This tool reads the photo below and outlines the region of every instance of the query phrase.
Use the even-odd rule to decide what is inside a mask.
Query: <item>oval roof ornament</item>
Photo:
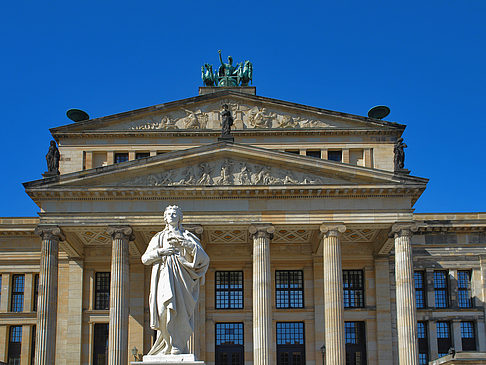
[[[382,119],[389,115],[390,111],[390,107],[389,109],[388,107],[383,105],[379,105],[372,108],[368,111],[368,116],[369,118],[378,119]]]
[[[66,113],[67,117],[73,121],[75,122],[79,122],[84,121],[89,119],[89,115],[85,112],[83,110],[77,109],[69,109]]]

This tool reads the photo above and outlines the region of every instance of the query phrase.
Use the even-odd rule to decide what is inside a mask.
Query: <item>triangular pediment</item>
[[[405,175],[398,175],[385,171],[361,167],[250,146],[223,142],[123,163],[31,182],[25,184],[27,191],[31,189],[68,189],[82,188],[86,189],[107,188],[111,189],[193,187],[237,187],[306,186],[338,187],[347,186],[353,187],[378,185],[385,186],[424,186],[427,180]]]
[[[51,129],[52,135],[67,133],[92,132],[101,132],[105,133],[114,132],[157,132],[176,133],[182,131],[216,131],[221,129],[221,111],[224,104],[228,105],[232,113],[234,120],[233,130],[300,130],[332,129],[363,130],[392,130],[403,131],[404,125],[343,113],[302,105],[259,96],[244,94],[232,91],[222,91],[212,94],[199,96],[159,105]]]

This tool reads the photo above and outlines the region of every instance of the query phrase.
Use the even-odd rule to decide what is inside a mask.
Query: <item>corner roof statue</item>
[[[60,154],[58,149],[54,140],[51,140],[49,149],[47,154],[46,157],[47,166],[48,170],[45,175],[60,175],[59,168]]]
[[[228,56],[228,63],[224,63],[221,54],[221,50],[218,51],[221,65],[219,66],[217,74],[213,72],[213,66],[207,63],[201,68],[202,74],[202,79],[205,86],[212,87],[216,86],[219,87],[225,87],[248,86],[252,81],[252,76],[253,68],[252,63],[248,60],[238,63],[237,67],[233,66],[233,60],[231,56]]]
[[[164,212],[164,218],[166,225],[164,230],[154,235],[141,259],[144,265],[152,265],[152,273],[150,287],[149,307],[150,311],[150,327],[157,331],[156,341],[147,355],[159,358],[168,355],[188,354],[187,343],[194,329],[194,312],[198,298],[200,285],[204,284],[205,274],[209,265],[209,257],[202,247],[198,238],[190,232],[182,228],[181,224],[183,217],[181,209],[175,205],[168,205]]]

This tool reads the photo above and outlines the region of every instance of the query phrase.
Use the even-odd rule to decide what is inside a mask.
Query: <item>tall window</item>
[[[283,271],[279,270],[275,272],[276,298],[276,308],[304,308],[303,291],[303,271],[299,270],[293,271]]]
[[[435,302],[435,308],[449,308],[448,287],[448,273],[445,271],[434,271],[434,280]]]
[[[35,355],[36,337],[36,325],[32,326],[31,345],[31,355],[30,364],[33,365],[34,365],[35,361]]]
[[[216,288],[215,292],[216,298],[216,309],[243,309],[243,271],[216,271],[215,276]]]
[[[418,346],[419,350],[419,364],[422,365],[428,365],[428,345],[427,326],[425,322],[418,322],[417,325]]]
[[[95,276],[95,310],[105,310],[109,309],[110,295],[110,272],[97,272]]]
[[[345,334],[346,356],[346,365],[367,365],[366,347],[365,326],[364,322],[345,322]]]
[[[344,308],[359,308],[364,307],[364,289],[363,270],[343,270],[344,301]]]
[[[243,327],[243,323],[216,323],[216,347],[215,349],[216,365],[244,365]]]
[[[22,275],[13,275],[12,280],[11,306],[11,312],[23,312],[24,296],[25,277],[22,273]]]
[[[471,287],[471,271],[458,271],[458,306],[461,308],[472,308]]]
[[[300,322],[277,322],[276,327],[277,353],[277,365],[305,365],[304,323]]]
[[[415,289],[416,297],[416,308],[418,309],[425,308],[426,306],[426,294],[425,287],[424,272],[422,271],[418,271],[414,272]]]
[[[468,322],[461,322],[461,327],[462,347],[463,351],[476,351],[476,347],[475,330],[474,322],[466,321]]]
[[[114,156],[114,161],[115,163],[119,163],[123,162],[128,161],[129,157],[128,153],[115,153]]]
[[[11,326],[9,335],[8,356],[8,365],[20,365],[21,348],[22,330],[22,326]]]
[[[34,280],[33,297],[33,311],[37,311],[38,294],[39,282],[39,274],[35,274],[34,276]]]
[[[98,323],[94,325],[93,358],[93,365],[108,365],[108,355],[107,357],[108,349],[108,338],[109,328],[108,324],[100,324]]]
[[[437,331],[438,357],[446,356],[452,344],[450,332],[450,322],[439,321],[437,323],[436,321]]]

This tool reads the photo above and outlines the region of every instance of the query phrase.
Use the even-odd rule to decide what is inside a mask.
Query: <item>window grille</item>
[[[364,307],[364,287],[363,270],[343,270],[344,301],[344,308],[360,308]]]
[[[11,304],[11,312],[23,312],[24,298],[25,275],[21,274],[22,275],[13,275],[12,280]]]
[[[474,322],[467,321],[465,322],[461,322],[461,327],[462,347],[463,351],[476,351],[476,346],[475,329]]]
[[[345,335],[346,357],[346,365],[366,365],[367,361],[366,350],[366,346],[365,323],[361,321],[359,322],[345,322]]]
[[[427,328],[427,324],[424,322],[418,322],[417,325],[417,335],[418,339],[419,355],[419,365],[428,365],[428,343]]]
[[[216,298],[216,309],[243,309],[243,271],[216,271],[215,276],[216,288],[215,292]]]
[[[458,306],[461,308],[472,308],[471,287],[471,271],[458,271]]]
[[[110,297],[110,272],[97,272],[95,276],[95,305],[94,310],[105,310],[109,309]]]
[[[35,355],[36,337],[36,325],[32,326],[31,345],[31,354],[30,365],[34,365],[35,363]]]
[[[334,151],[328,151],[328,160],[340,162],[342,161],[342,151],[340,150],[336,150]]]
[[[415,272],[414,273],[415,289],[416,297],[416,307],[417,309],[421,309],[426,307],[426,296],[425,283],[424,276],[425,276],[423,271],[417,271]]]
[[[437,333],[437,337],[438,351],[439,357],[446,356],[452,344],[450,333],[450,323],[448,322],[442,321],[438,321],[437,323],[436,321]]]
[[[22,330],[22,326],[11,326],[9,335],[8,356],[8,365],[20,365],[21,350]]]
[[[128,153],[115,153],[114,157],[114,161],[115,163],[119,163],[123,162],[128,161],[129,157]]]
[[[243,344],[244,339],[243,328],[243,323],[216,323],[216,340],[215,338],[216,347],[215,351],[216,365],[244,365],[244,348]]]
[[[305,365],[304,323],[300,322],[277,322],[276,327],[277,351],[277,365]]]
[[[303,271],[299,270],[293,271],[283,271],[279,270],[275,272],[276,298],[276,308],[304,308],[303,291]]]
[[[34,312],[37,311],[38,298],[39,280],[39,274],[35,274],[34,276],[34,280],[33,297],[33,310]]]
[[[435,308],[449,308],[448,287],[448,273],[445,271],[434,271],[434,280],[435,302]]]
[[[97,323],[94,325],[93,342],[93,365],[104,365],[108,364],[108,345],[109,325],[105,323]]]

